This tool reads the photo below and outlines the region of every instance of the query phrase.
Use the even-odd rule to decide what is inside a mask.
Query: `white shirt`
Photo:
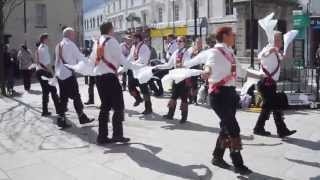
[[[168,45],[166,55],[166,59],[168,59],[169,60],[173,54],[178,48],[176,40],[172,40]]]
[[[188,63],[189,68],[190,67],[199,64],[201,64],[201,62],[205,62],[205,65],[210,67],[211,68],[211,72],[210,76],[208,80],[210,84],[214,84],[220,81],[231,74],[231,69],[232,65],[231,64],[221,52],[216,49],[215,48],[223,48],[226,53],[230,53],[234,55],[234,52],[232,48],[228,47],[227,46],[227,45],[223,43],[219,43],[214,46],[216,47],[201,52]],[[245,71],[237,60],[236,59],[237,66],[236,64],[237,70],[236,68],[237,76],[245,76],[246,71]],[[236,79],[227,82],[224,86],[236,86]]]
[[[128,56],[129,61],[130,61],[137,64],[144,64],[142,65],[147,66],[149,63],[151,52],[148,46],[142,42],[141,41],[138,45],[133,45],[131,49],[129,57]],[[138,58],[139,59],[135,60],[134,53],[137,46],[137,48],[141,45],[140,50],[136,50],[138,51]],[[142,46],[140,43],[143,43]]]
[[[40,44],[40,46],[38,48],[36,53],[37,63],[41,63],[43,65],[47,67],[51,64],[51,59],[48,46],[45,44]],[[36,69],[38,70],[43,69],[45,69],[39,64],[38,64]]]
[[[108,35],[102,35],[99,39],[99,44],[101,47],[103,43],[107,37],[110,38],[106,43],[104,47],[104,56],[106,60],[110,63],[111,63],[118,69],[120,65],[122,65],[130,69],[138,69],[144,65],[130,63],[124,56],[121,49],[120,45],[116,39]],[[113,70],[101,60],[100,60],[99,64],[97,64],[94,70],[95,74],[97,75],[101,75],[111,73],[115,74],[114,70]],[[92,63],[96,63],[97,49],[97,43],[95,43],[95,46],[89,58]]]
[[[270,55],[270,49],[274,47],[268,46],[267,46],[259,53],[258,57],[261,61],[261,65],[270,73],[273,73],[276,69],[278,65],[278,59],[277,59],[279,56],[279,64],[281,60],[281,56],[279,53],[277,58],[277,56],[275,53],[271,53]],[[280,80],[279,79],[280,73],[280,69],[282,68],[279,68],[277,72],[274,74],[272,78],[276,81]],[[259,72],[267,77],[267,76],[263,71],[261,67]]]
[[[72,71],[65,66],[61,60],[59,56],[59,46],[62,46],[62,56],[66,64],[75,65],[79,62],[82,61],[86,61],[87,59],[80,51],[79,49],[74,42],[67,38],[63,38],[63,40],[57,45],[55,50],[56,60],[56,64],[55,69],[56,75],[60,80],[64,80],[72,76]]]
[[[126,59],[130,54],[130,49],[129,45],[125,42],[124,42],[120,44],[121,50],[122,48],[122,53]]]
[[[176,64],[177,62],[177,55],[178,55],[180,50],[178,48],[172,55],[167,63],[155,66],[159,69],[166,69],[177,68]],[[182,61],[183,66],[185,66],[185,63],[189,61],[191,58],[190,54],[186,48],[183,48],[182,52],[184,52],[183,56]]]

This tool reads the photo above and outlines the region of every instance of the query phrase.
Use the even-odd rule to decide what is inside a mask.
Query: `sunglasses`
[[[185,42],[183,40],[178,40],[177,42],[181,43]]]

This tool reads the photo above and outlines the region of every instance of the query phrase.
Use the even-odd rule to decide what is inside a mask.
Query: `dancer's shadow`
[[[320,180],[320,174],[319,176],[309,178],[311,179],[309,180]]]
[[[288,137],[285,139],[283,139],[283,141],[289,144],[297,145],[298,146],[309,149],[318,151],[319,149],[320,151],[320,141],[316,142],[303,139],[301,139]]]
[[[181,124],[180,125],[179,120],[167,120],[167,122],[169,125],[162,126],[162,128],[169,130],[179,130],[194,131],[205,132],[218,133],[220,132],[220,128],[204,126],[200,124],[191,122],[189,121],[184,124]]]
[[[307,161],[294,159],[286,158],[288,161],[300,164],[309,166],[313,167],[320,168],[320,163],[318,162],[309,162]]]
[[[31,90],[27,93],[35,95],[41,95],[42,93],[42,91],[36,90]]]
[[[258,173],[255,172],[251,174],[247,177],[241,176],[236,177],[241,180],[283,180],[285,179],[274,177],[270,177],[272,176],[265,175]]]
[[[162,148],[145,144],[139,143],[132,143],[132,144],[112,146],[110,150],[105,151],[105,154],[114,154],[121,153],[125,154],[138,164],[140,167],[147,168],[153,171],[156,171],[160,173],[178,177],[185,179],[193,179],[210,180],[212,177],[212,172],[207,166],[203,165],[189,165],[185,166],[165,160],[158,157],[157,155],[162,149]],[[205,174],[199,175],[193,170],[206,170]],[[141,145],[144,149],[139,148],[132,145]]]

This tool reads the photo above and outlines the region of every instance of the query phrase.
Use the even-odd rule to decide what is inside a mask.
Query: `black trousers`
[[[216,113],[220,119],[220,122],[221,134],[227,134],[232,137],[239,137],[240,135],[240,128],[236,119],[236,108],[239,101],[239,98],[236,92],[234,87],[221,87],[218,93],[211,93],[210,96],[210,103],[212,108]]]
[[[145,96],[150,96],[149,88],[148,87],[148,83],[142,84],[139,83],[137,79],[134,78],[132,70],[128,70],[127,74],[128,76],[128,86],[130,93],[136,98],[137,96],[137,98],[141,97],[139,91],[137,89],[138,86],[141,91],[141,93]]]
[[[99,128],[98,132],[99,132],[98,138],[106,138],[108,135],[108,130],[109,114],[110,110],[113,110],[114,112],[112,119],[113,131],[113,137],[123,137],[123,127],[122,123],[124,120],[124,105],[123,94],[121,86],[118,77],[111,73],[108,74],[105,74],[101,76],[97,76],[96,79],[97,88],[101,99],[101,108],[99,116]]]
[[[241,148],[240,128],[237,121],[235,116],[236,114],[236,108],[239,101],[239,98],[236,92],[234,87],[220,87],[219,92],[210,94],[210,103],[212,108],[216,113],[220,119],[220,131],[213,154],[213,157],[217,159],[222,159],[226,148],[225,144],[226,140],[232,143],[227,147],[230,148],[230,156],[235,167],[239,167],[243,166],[243,161],[242,156],[240,152]],[[237,145],[232,145],[234,138]]]
[[[95,84],[96,79],[95,81],[96,78],[94,76],[90,76],[89,78],[89,82],[88,93],[89,97],[88,102],[94,102],[94,86],[96,83]]]
[[[171,99],[176,100],[179,98],[180,98],[182,102],[187,103],[189,102],[187,102],[188,100],[188,96],[189,88],[186,82],[186,80],[181,82],[176,84],[177,83],[173,83],[172,90],[172,92]]]
[[[32,70],[21,70],[22,72],[23,77],[24,89],[28,91],[30,90],[31,86],[31,82]]]
[[[123,89],[125,89],[127,85],[127,74],[125,71],[122,75],[122,85]]]
[[[264,129],[265,123],[268,119],[269,120],[271,113],[273,112],[274,121],[277,128],[277,131],[279,135],[285,133],[289,131],[284,121],[283,108],[285,103],[283,103],[283,99],[280,93],[277,93],[277,86],[275,82],[272,83],[268,85],[265,85],[266,79],[262,80],[258,83],[259,88],[259,92],[260,92],[263,99],[262,111],[261,112],[259,116],[258,120],[254,129],[257,131],[262,130],[262,131],[266,129]]]
[[[67,106],[68,100],[69,98],[73,100],[74,107],[79,118],[83,113],[83,105],[79,91],[79,88],[77,80],[75,76],[72,76],[64,80],[62,80],[58,79],[59,86],[60,92],[60,103],[61,113],[60,115],[64,116]]]
[[[36,73],[38,81],[39,80],[42,90],[42,109],[43,113],[49,112],[48,111],[48,106],[49,98],[49,94],[51,94],[51,97],[54,103],[55,109],[56,109],[56,113],[58,114],[60,113],[59,104],[59,96],[57,95],[57,91],[56,87],[52,86],[50,86],[46,80],[42,80],[41,76],[48,77],[46,78],[51,78],[53,77],[51,73],[47,71],[43,70],[38,70]]]

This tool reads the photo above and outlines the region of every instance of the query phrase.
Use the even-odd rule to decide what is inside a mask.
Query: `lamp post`
[[[172,24],[173,29],[173,33],[174,35],[176,31],[175,26],[175,0],[172,0],[172,20],[173,26]]]
[[[26,35],[27,31],[27,23],[26,8],[26,0],[23,0],[23,5],[24,13],[23,11],[24,15],[24,27],[25,41],[25,45],[27,45]]]
[[[250,32],[251,36],[254,32],[253,33],[254,29],[253,29],[254,27],[254,4],[253,0],[250,0]],[[250,64],[251,64],[250,66],[253,70],[254,68],[254,39],[252,38],[250,38],[250,43],[251,59]]]
[[[194,0],[194,39],[195,41],[198,35],[197,30],[197,25],[198,11],[198,5],[197,0]]]

